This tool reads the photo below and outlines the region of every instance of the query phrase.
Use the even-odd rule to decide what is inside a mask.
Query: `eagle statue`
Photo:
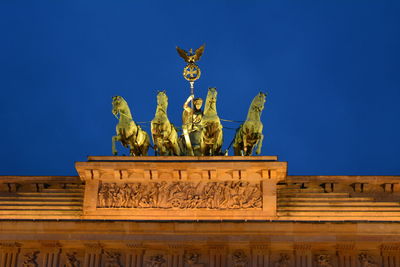
[[[205,44],[201,45],[193,54],[193,50],[191,48],[188,52],[182,49],[177,46],[176,49],[178,53],[185,61],[186,62],[190,64],[194,64],[197,60],[198,62],[203,53],[205,48]]]

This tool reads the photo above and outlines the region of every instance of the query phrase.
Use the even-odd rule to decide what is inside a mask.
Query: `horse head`
[[[113,96],[112,99],[112,107],[113,105],[112,112],[114,116],[117,116],[119,114],[124,114],[126,118],[127,117],[131,118],[131,115],[130,110],[126,101],[122,96]]]
[[[253,108],[261,112],[264,108],[264,104],[266,101],[266,94],[262,92],[259,92],[253,100],[252,105]]]
[[[157,105],[161,107],[165,110],[167,109],[168,105],[168,95],[167,97],[166,92],[165,90],[163,91],[158,91],[157,96]]]
[[[205,111],[206,113],[208,109],[212,109],[212,110],[216,111],[217,92],[217,89],[212,87],[208,89],[208,90],[205,107]]]
[[[121,109],[122,103],[125,100],[120,96],[113,96],[112,99],[112,104],[113,108],[112,109],[112,114],[113,112],[114,116],[117,116],[118,115]]]

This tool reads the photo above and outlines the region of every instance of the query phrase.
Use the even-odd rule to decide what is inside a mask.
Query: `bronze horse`
[[[264,104],[266,100],[266,93],[259,92],[254,98],[250,106],[247,117],[246,121],[240,126],[235,135],[233,147],[235,156],[249,156],[253,154],[253,149],[257,146],[256,154],[260,154],[264,137],[262,133],[263,127],[261,120],[261,113],[264,108]]]
[[[150,140],[148,134],[139,126],[133,121],[131,113],[127,103],[122,96],[114,96],[112,99],[112,103],[113,107],[112,112],[119,121],[116,127],[116,134],[118,135],[112,137],[112,151],[113,155],[117,155],[117,151],[115,145],[116,141],[120,141],[124,147],[129,147],[130,151],[130,155],[135,156],[147,156],[149,145],[150,147]]]
[[[216,88],[209,88],[204,109],[203,116],[201,122],[201,151],[202,155],[207,156],[221,155],[223,151],[221,151],[223,140],[223,135],[222,126],[216,110],[217,92]]]
[[[180,149],[178,143],[178,135],[177,131],[174,126],[169,120],[167,115],[168,99],[165,90],[157,93],[157,106],[155,116],[151,122],[151,131],[153,140],[154,148],[157,154],[163,156],[180,156]]]

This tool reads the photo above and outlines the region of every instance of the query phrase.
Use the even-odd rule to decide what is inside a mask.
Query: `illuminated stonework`
[[[262,194],[260,184],[239,181],[211,182],[173,182],[161,181],[163,182],[133,183],[103,183],[99,185],[97,208],[132,208],[189,209],[262,209]]]
[[[79,177],[36,177],[0,176],[0,267],[11,267],[87,267],[226,267],[254,267],[400,267],[400,176],[287,176],[287,162],[279,162],[276,157],[180,157],[178,161],[173,157],[89,157],[89,161],[75,163]]]

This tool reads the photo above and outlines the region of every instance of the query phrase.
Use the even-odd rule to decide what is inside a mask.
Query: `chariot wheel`
[[[178,199],[173,199],[171,202],[171,206],[174,208],[179,208],[181,205],[181,201]]]

